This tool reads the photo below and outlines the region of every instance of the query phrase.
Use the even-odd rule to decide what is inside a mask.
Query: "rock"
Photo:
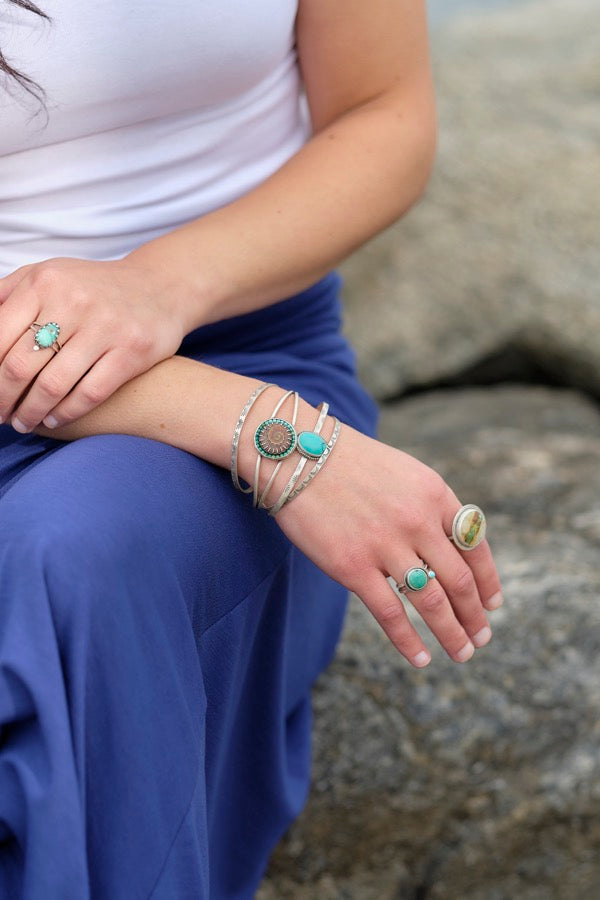
[[[565,389],[503,387],[431,392],[384,407],[381,438],[423,459],[442,474],[463,502],[476,502],[487,512],[489,537],[504,585],[505,605],[489,615],[494,639],[463,666],[452,662],[408,603],[406,608],[432,652],[432,664],[416,671],[398,654],[360,601],[355,597],[335,660],[316,685],[313,785],[307,808],[276,851],[257,900],[308,898],[467,900],[558,900],[596,896],[600,878],[600,408],[577,392]]]
[[[534,0],[491,12],[465,14],[431,33],[431,46],[438,101],[439,139],[436,165],[424,197],[400,222],[375,239],[340,268],[346,280],[347,332],[358,350],[361,375],[378,398],[395,398],[407,389],[456,379],[490,357],[485,380],[534,371],[535,379],[582,387],[600,396],[600,297],[598,286],[600,279],[600,117],[598,113],[600,40],[597,0]]]

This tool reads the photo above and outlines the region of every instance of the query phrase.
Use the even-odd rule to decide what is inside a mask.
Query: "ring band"
[[[60,326],[55,322],[49,322],[44,325],[34,321],[28,328],[35,332],[33,351],[37,351],[50,348],[56,353],[63,347],[58,340],[58,336],[60,332]]]
[[[474,549],[484,540],[486,533],[487,525],[485,515],[481,509],[475,504],[469,504],[461,506],[455,516],[452,527],[452,534],[448,536],[450,540],[454,542],[457,547],[466,551]]]
[[[403,594],[407,589],[416,592],[423,590],[431,580],[436,579],[436,573],[424,560],[421,566],[414,566],[407,569],[403,576],[402,582],[397,582],[397,588]]]

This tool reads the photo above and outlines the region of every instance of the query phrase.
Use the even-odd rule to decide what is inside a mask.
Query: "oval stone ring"
[[[454,519],[452,527],[452,534],[448,536],[450,540],[454,542],[457,547],[463,550],[471,550],[478,546],[484,539],[486,534],[486,519],[482,510],[476,504],[468,504],[462,506],[457,512]]]
[[[35,341],[33,349],[38,352],[41,349],[51,348],[57,353],[62,347],[58,340],[58,336],[60,332],[60,326],[54,322],[49,322],[44,325],[34,322],[28,327],[35,332],[34,342]]]

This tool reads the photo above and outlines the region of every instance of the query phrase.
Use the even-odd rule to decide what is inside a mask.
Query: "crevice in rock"
[[[382,403],[392,403],[400,399],[436,390],[453,389],[460,387],[480,387],[511,383],[577,389],[600,406],[600,392],[595,385],[564,368],[559,359],[541,356],[530,348],[511,341],[500,349],[482,358],[470,366],[450,376],[424,384],[409,385],[399,393],[382,398]]]
[[[427,900],[430,890],[430,886],[426,884],[420,884],[415,886],[415,890],[413,896],[414,900]]]

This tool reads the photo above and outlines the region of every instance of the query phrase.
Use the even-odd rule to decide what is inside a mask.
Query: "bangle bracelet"
[[[332,449],[337,441],[341,427],[341,422],[335,417],[335,425],[332,435],[321,456],[316,464],[310,472],[300,484],[299,486],[293,489],[286,499],[286,502],[289,502],[301,492],[317,474],[325,463],[329,456]],[[282,508],[276,509],[272,506],[269,510],[269,515],[274,515]]]
[[[270,515],[275,515],[282,507],[288,498],[310,457],[301,449],[299,443],[296,448],[301,454],[302,457],[298,463],[291,477],[280,496],[273,506],[269,508]],[[328,403],[324,402],[319,405],[319,415],[313,431],[308,433],[319,435],[328,413],[329,407]],[[267,508],[265,501],[268,492],[274,480],[274,473],[264,490],[260,498],[259,503],[259,508]]]
[[[254,403],[263,392],[270,387],[277,386],[271,383],[261,383],[253,392],[250,396],[240,415],[234,430],[231,453],[231,476],[235,488],[243,493],[250,493],[252,490],[252,486],[243,488],[239,480],[237,466],[239,443],[241,432],[245,421],[250,410]]]
[[[299,393],[291,390],[284,393],[283,397],[279,400],[272,412],[270,417],[266,422],[273,420],[287,398],[292,395],[294,396],[294,404],[293,411],[290,423],[280,420],[282,425],[290,426],[294,436],[292,451],[295,445],[295,432],[294,428],[296,420],[299,401]],[[258,492],[259,490],[259,478],[261,465],[263,456],[259,451],[256,461],[253,490],[253,506],[258,508],[259,502]],[[280,460],[275,467],[268,485],[269,489],[284,460]],[[263,422],[258,430],[265,426]]]

